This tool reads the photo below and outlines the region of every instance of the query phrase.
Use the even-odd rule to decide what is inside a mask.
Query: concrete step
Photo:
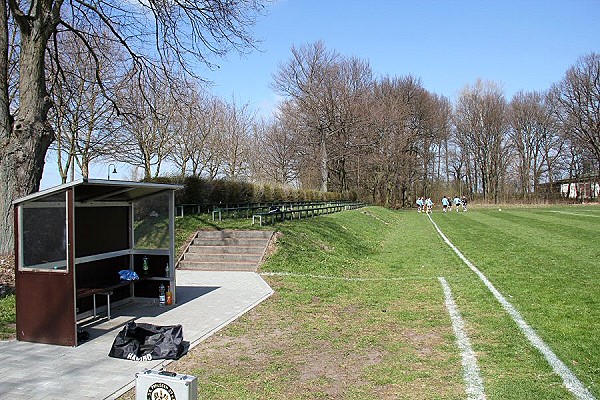
[[[239,238],[260,239],[258,238],[266,239],[270,239],[273,233],[272,231],[260,230],[255,230],[251,231],[245,230],[223,230],[221,231],[201,231],[198,233],[198,237],[209,239],[216,238]]]
[[[224,271],[256,271],[257,267],[257,263],[245,263],[215,262],[209,262],[197,263],[185,261],[180,261],[179,265],[179,269],[194,270]]]
[[[229,237],[221,238],[209,238],[199,237],[194,240],[192,244],[195,246],[252,246],[264,246],[265,242],[267,244],[269,239],[261,238],[233,238]]]
[[[178,264],[178,268],[182,269],[205,270],[250,271],[256,271],[272,235],[273,231],[243,231],[225,230],[223,231],[199,231],[196,237],[185,251]]]
[[[188,249],[188,253],[209,254],[263,254],[266,245],[260,246],[241,246],[209,245],[201,246],[191,245]]]
[[[230,262],[234,263],[241,262],[254,263],[255,265],[260,261],[262,257],[262,253],[258,254],[209,254],[189,253],[185,253],[183,260],[187,262],[194,262],[198,263],[207,262]]]

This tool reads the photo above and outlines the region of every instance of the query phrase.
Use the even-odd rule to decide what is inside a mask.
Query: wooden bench
[[[243,212],[246,218],[249,218],[251,214],[257,211],[269,209],[269,205],[250,205],[237,207],[226,207],[214,208],[212,212],[212,220],[215,221],[218,214],[218,221],[222,221],[223,215],[225,215],[233,213],[235,219],[239,215],[237,214]]]
[[[295,214],[298,219],[302,219],[302,213],[304,213],[306,218],[313,216],[322,214],[332,212],[341,206],[323,206],[321,207],[315,207],[294,209],[280,210],[276,210],[262,213],[258,213],[254,214],[252,220],[252,224],[255,224],[257,218],[261,227],[263,224],[263,219],[266,224],[270,220],[272,224],[279,218],[285,222],[286,216],[290,215],[290,219],[294,219]]]
[[[93,298],[93,315],[95,319],[97,315],[96,306],[96,294],[107,296],[107,316],[109,321],[111,319],[110,304],[110,297],[113,293],[115,289],[126,286],[131,285],[134,281],[121,281],[118,283],[104,286],[100,287],[86,288],[81,288],[77,289],[76,294],[77,299],[92,296]]]
[[[355,209],[363,206],[363,203],[341,203],[337,202],[332,204],[293,208],[282,210],[274,210],[267,212],[255,213],[252,217],[252,222],[253,226],[258,220],[260,226],[269,222],[275,223],[279,217],[281,221],[285,221],[286,217],[290,215],[290,219],[299,218],[297,219],[302,219],[302,215],[304,212],[305,218],[347,210]]]
[[[265,223],[267,222],[267,218],[271,218],[272,222],[273,224],[279,215],[284,221],[285,217],[285,213],[291,211],[272,211],[268,212],[256,213],[252,215],[252,225],[254,225],[257,217],[259,221],[259,225],[262,226],[263,224],[263,218],[265,219]]]

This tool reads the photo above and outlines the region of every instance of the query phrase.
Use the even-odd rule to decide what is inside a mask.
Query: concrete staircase
[[[256,271],[273,233],[272,231],[246,231],[224,230],[222,231],[199,231],[183,254],[178,263],[178,269],[195,270],[232,271]]]

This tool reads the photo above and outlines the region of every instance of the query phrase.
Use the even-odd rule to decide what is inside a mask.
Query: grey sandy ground
[[[148,368],[153,369],[159,368],[165,364],[165,360],[145,361],[137,362],[111,358],[107,356],[115,336],[129,320],[160,325],[183,324],[184,340],[189,341],[192,347],[270,296],[273,291],[257,273],[247,272],[177,271],[177,307],[160,308],[154,304],[129,303],[113,310],[113,319],[109,322],[105,318],[85,328],[91,333],[91,340],[75,348],[14,341],[0,342],[0,398],[37,399],[96,399],[115,398],[135,385],[135,373]]]

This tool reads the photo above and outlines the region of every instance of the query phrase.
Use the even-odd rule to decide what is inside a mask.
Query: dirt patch
[[[420,333],[414,330],[408,329],[404,331],[404,336],[407,342],[407,343],[411,344],[420,356],[427,357],[433,356],[438,351],[437,349],[443,341],[443,337],[441,336],[440,332],[434,331],[429,331]]]
[[[278,231],[272,235],[272,236],[266,248],[263,258],[263,262],[267,259],[277,251],[277,244],[279,240],[283,235],[283,233]]]
[[[444,349],[453,342],[447,339],[448,327],[444,324],[439,327],[416,321],[411,327],[397,319],[406,303],[398,300],[388,303],[383,307],[367,298],[352,296],[331,296],[327,291],[313,292],[294,280],[270,276],[268,280],[275,292],[267,301],[249,312],[223,330],[199,344],[184,357],[168,366],[168,370],[198,376],[199,398],[215,399],[250,398],[298,399],[303,398],[367,398],[390,399],[407,398],[422,399],[431,398],[430,393],[437,393],[440,398],[462,398],[460,367]],[[135,398],[133,389],[120,400]]]
[[[4,296],[13,292],[15,284],[14,265],[14,256],[11,254],[2,254],[0,257],[0,297],[4,297]]]
[[[386,225],[389,225],[389,223],[383,220],[377,216],[372,213],[368,211],[362,211],[362,213],[373,218],[382,223]]]
[[[187,371],[198,376],[200,385],[218,386],[220,391],[225,394],[232,389],[220,381],[223,375],[235,371],[236,386],[242,384],[247,386],[246,390],[252,391],[265,380],[277,380],[293,383],[279,389],[285,398],[296,398],[303,395],[313,394],[330,398],[341,398],[349,386],[367,384],[360,379],[365,368],[379,363],[383,357],[378,350],[358,351],[350,346],[341,346],[332,342],[305,335],[299,342],[298,333],[304,329],[300,324],[275,316],[271,316],[271,323],[265,325],[265,316],[258,312],[251,312],[240,321],[242,325],[262,327],[259,332],[253,330],[237,335],[236,330],[241,327],[235,322],[231,328],[215,335],[199,345],[186,357],[170,365],[169,369],[176,371]],[[257,371],[262,371],[260,381],[252,380]]]

